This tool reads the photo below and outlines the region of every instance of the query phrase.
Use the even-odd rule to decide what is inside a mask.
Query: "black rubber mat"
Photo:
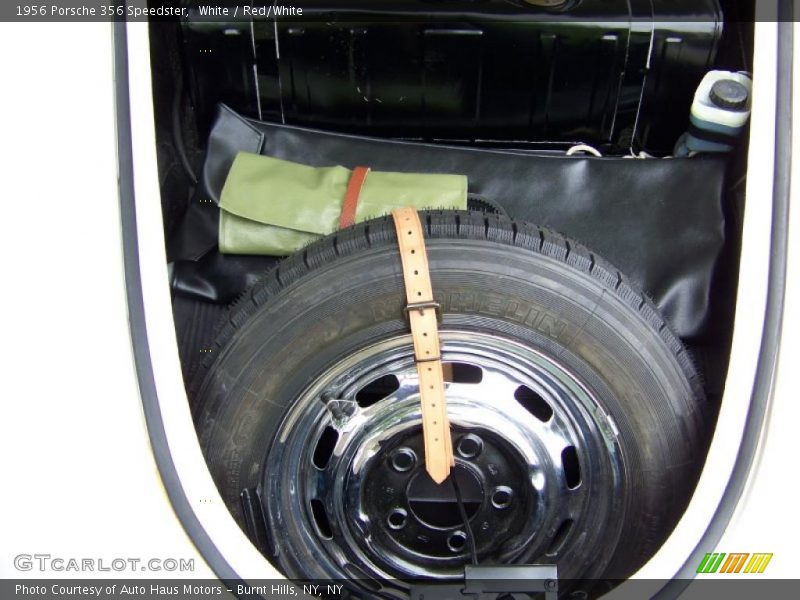
[[[220,321],[228,310],[226,305],[200,301],[177,294],[173,298],[173,313],[184,382],[188,384],[195,371],[198,364],[209,350],[214,339]]]

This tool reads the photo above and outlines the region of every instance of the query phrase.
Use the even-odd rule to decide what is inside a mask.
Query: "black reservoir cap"
[[[713,84],[710,91],[710,100],[717,107],[729,110],[741,111],[746,110],[749,96],[747,88],[742,84],[737,81],[730,79],[722,79]]]

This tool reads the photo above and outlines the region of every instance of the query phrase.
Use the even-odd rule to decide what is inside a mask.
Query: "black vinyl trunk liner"
[[[382,170],[457,173],[468,175],[470,192],[497,202],[513,217],[552,228],[578,241],[612,262],[653,298],[676,333],[690,346],[708,346],[725,355],[732,314],[732,285],[729,268],[723,268],[726,237],[724,190],[726,161],[718,156],[684,159],[601,158],[536,154],[523,150],[501,150],[396,141],[327,132],[246,119],[222,104],[209,137],[201,180],[180,225],[168,241],[168,256],[173,265],[173,289],[177,296],[224,305],[233,300],[278,261],[272,257],[220,255],[216,248],[218,220],[217,201],[234,156],[240,151],[259,153],[314,166],[342,165],[350,168],[362,165]]]

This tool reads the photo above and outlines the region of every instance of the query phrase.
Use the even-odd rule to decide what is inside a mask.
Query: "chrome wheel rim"
[[[455,510],[451,485],[435,486],[424,471],[417,378],[409,336],[399,336],[361,350],[333,364],[297,398],[280,426],[265,463],[262,485],[264,509],[280,563],[291,577],[347,577],[382,585],[391,580],[458,577],[469,558],[466,527]],[[601,402],[570,369],[543,354],[502,337],[473,332],[442,331],[442,359],[453,366],[454,380],[445,385],[456,456],[455,474],[462,489],[479,559],[491,563],[558,562],[562,577],[589,577],[601,572],[620,533],[623,513],[623,460],[617,440],[618,429]],[[306,556],[314,565],[293,557]]]

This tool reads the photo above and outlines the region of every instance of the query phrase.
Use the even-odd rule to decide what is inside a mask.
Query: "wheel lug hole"
[[[411,449],[406,447],[402,447],[393,452],[390,458],[390,466],[396,471],[400,473],[404,473],[413,469],[417,462],[417,457],[415,452]]]
[[[387,518],[387,525],[394,530],[399,530],[405,527],[408,515],[406,510],[398,507],[391,510]]]
[[[465,459],[473,459],[480,455],[483,449],[483,442],[481,438],[473,434],[468,434],[461,437],[456,448],[458,454]]]
[[[459,553],[463,551],[466,546],[467,538],[466,534],[461,531],[456,531],[449,535],[447,541],[447,545],[451,552],[455,553]]]
[[[502,510],[510,507],[513,497],[513,491],[508,486],[499,486],[494,489],[491,498],[492,505],[495,509]]]

